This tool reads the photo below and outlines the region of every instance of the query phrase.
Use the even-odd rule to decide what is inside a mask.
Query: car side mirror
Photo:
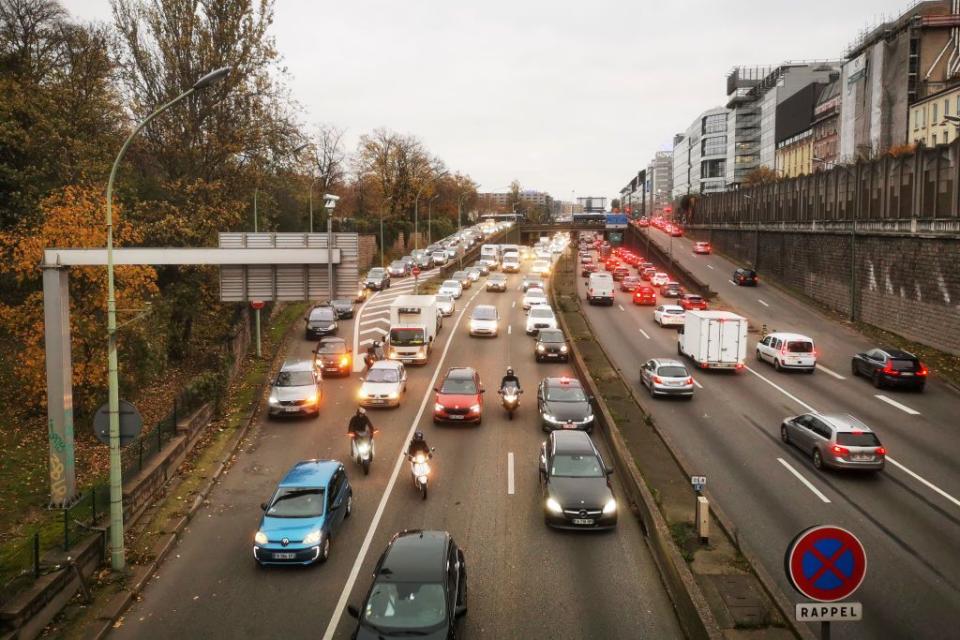
[[[262,502],[260,505],[261,510],[266,511],[268,507],[268,505],[266,502]]]
[[[461,618],[467,614],[467,605],[458,605],[455,610],[455,618]]]
[[[606,466],[605,469],[605,474],[608,476],[613,475],[615,469],[611,466]]]
[[[355,619],[359,619],[360,613],[356,606],[352,605],[348,605],[347,608],[348,615]]]

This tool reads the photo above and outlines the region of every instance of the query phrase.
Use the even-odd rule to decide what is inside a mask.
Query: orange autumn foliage
[[[0,331],[15,338],[12,342],[16,352],[14,372],[21,386],[20,397],[30,410],[39,411],[46,406],[42,279],[40,267],[44,248],[104,247],[106,243],[103,188],[88,186],[68,186],[45,198],[40,205],[42,222],[38,230],[20,227],[8,232],[0,232],[0,274],[16,279],[24,296],[16,302],[0,301]],[[79,412],[92,410],[103,399],[106,377],[106,272],[104,267],[72,267],[70,273],[71,322],[74,405]],[[150,298],[157,294],[156,271],[149,266],[118,266],[115,271],[117,309],[141,309]],[[123,218],[120,206],[116,203],[113,208],[114,224],[114,246],[135,245],[141,241],[141,234]],[[122,353],[124,343],[138,327],[134,324],[118,333],[118,348]],[[120,313],[118,323],[130,315]]]

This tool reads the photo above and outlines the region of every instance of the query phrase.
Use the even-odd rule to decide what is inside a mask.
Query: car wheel
[[[883,387],[883,381],[881,376],[879,372],[874,372],[872,378],[872,382],[875,388],[880,389]]]
[[[778,358],[775,358],[774,363],[774,367],[776,371],[780,372],[782,371],[782,367],[780,362]]]
[[[352,492],[348,494],[348,495],[344,518],[349,518],[352,513]]]
[[[788,431],[785,425],[781,425],[780,432],[780,436],[783,443],[789,444],[790,443]]]
[[[763,360],[761,353],[759,349],[757,349],[756,352],[756,357],[757,361],[762,362]]]
[[[822,457],[819,449],[815,449],[813,453],[813,462],[814,466],[818,469],[823,469],[823,464]]]
[[[329,557],[330,553],[330,539],[329,535],[324,537],[323,543],[321,547],[320,554],[318,560],[321,563],[326,562]]]

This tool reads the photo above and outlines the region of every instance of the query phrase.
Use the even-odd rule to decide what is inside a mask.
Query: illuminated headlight
[[[396,349],[391,349],[390,352],[390,356],[393,357],[397,357],[398,355],[398,350]]]
[[[436,412],[441,412],[445,410],[445,406],[441,404],[436,402],[434,410]]]
[[[268,537],[263,531],[258,531],[255,535],[255,542],[260,545],[264,545],[268,543]]]
[[[479,323],[473,320],[470,321],[470,326],[471,330],[475,330],[479,327]]]
[[[322,537],[322,530],[316,530],[309,533],[305,536],[303,540],[303,544],[308,545],[312,545],[319,544]]]
[[[482,410],[480,404],[474,404],[470,407],[470,411],[473,413],[478,413]]]
[[[542,344],[538,344],[536,348],[538,352],[544,352],[545,350],[545,346]]]
[[[562,353],[566,353],[568,351],[568,347],[565,345],[561,345],[560,350]]]
[[[590,414],[584,418],[583,423],[589,423],[593,421],[594,419],[594,414]]]
[[[358,444],[358,453],[366,455],[370,450],[370,444],[367,442],[362,442]]]
[[[307,404],[316,404],[318,400],[318,398],[317,394],[313,394],[307,398],[306,403]]]
[[[543,419],[548,422],[553,423],[557,423],[561,422],[561,420],[549,414],[543,414]]]
[[[615,513],[617,508],[617,504],[615,499],[611,498],[603,507],[602,512],[605,515],[609,515]]]
[[[275,406],[279,404],[279,400],[276,395],[271,395],[269,398],[269,404],[273,406]]]
[[[551,497],[546,500],[546,508],[550,511],[554,513],[558,514],[562,513],[562,507],[555,499]]]
[[[335,322],[334,322],[330,325],[329,329],[332,331],[337,329],[338,328],[338,324]]]
[[[393,391],[395,392],[389,392],[388,395],[388,399],[397,399],[399,396],[398,392]]]
[[[358,394],[357,394],[359,399],[365,399],[369,396],[368,392],[364,389],[362,388],[358,390]]]

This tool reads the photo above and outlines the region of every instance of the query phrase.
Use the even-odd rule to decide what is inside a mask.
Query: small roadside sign
[[[706,476],[691,476],[691,483],[695,491],[701,492],[705,486],[707,482]]]
[[[420,275],[421,271],[420,267],[418,266],[414,266],[412,270],[412,275],[416,278]]]
[[[862,603],[856,602],[840,602],[836,603],[797,603],[795,611],[797,622],[831,622],[858,621],[862,620]]]
[[[118,405],[119,427],[119,447],[124,447],[136,439],[142,431],[143,419],[134,405],[124,400],[120,400]],[[96,412],[93,419],[94,435],[104,444],[110,445],[109,408],[109,403],[104,403]]]
[[[255,310],[259,310],[263,308],[265,306],[265,302],[261,300],[254,300],[250,302],[250,306]]]

